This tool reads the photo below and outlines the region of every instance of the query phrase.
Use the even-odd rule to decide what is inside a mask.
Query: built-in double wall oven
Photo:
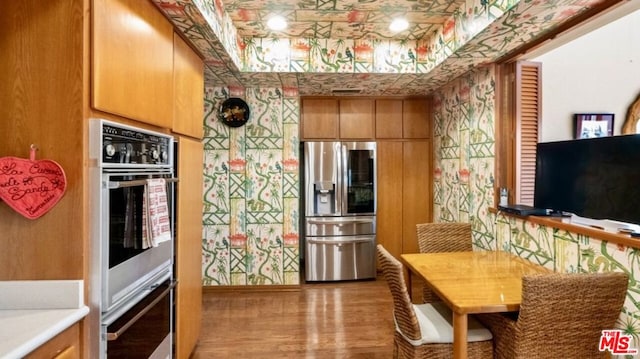
[[[99,323],[93,323],[92,331],[99,332],[99,344],[90,350],[93,358],[172,358],[172,338],[173,269],[175,203],[174,150],[173,138],[169,135],[101,119],[92,119],[90,125],[92,173],[92,197],[91,284],[93,288],[91,294],[92,306],[100,312]]]

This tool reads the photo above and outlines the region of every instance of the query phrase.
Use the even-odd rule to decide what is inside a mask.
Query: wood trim
[[[635,248],[640,248],[640,240],[632,237],[628,234],[620,232],[619,233],[609,232],[598,228],[564,222],[562,218],[554,217],[530,216],[521,216],[509,213],[499,211],[495,208],[489,208],[489,212],[496,214],[499,212],[506,217],[511,217],[524,220],[533,223],[545,226],[559,229],[578,234],[584,235],[590,238]]]
[[[514,188],[516,188],[515,173],[515,114],[514,106],[515,100],[514,90],[515,82],[515,62],[501,64],[496,66],[496,137],[495,135],[496,143],[495,177],[494,188],[494,199],[496,206],[499,201],[499,188],[507,188],[509,191],[510,202],[512,202],[514,193]]]
[[[621,130],[622,134],[637,134],[637,125],[640,119],[640,93],[632,104],[628,110],[626,119]]]
[[[541,98],[542,64],[538,62],[523,62],[516,63],[516,78],[515,88],[516,98],[515,102],[516,116],[516,194],[515,199],[516,203],[533,205],[534,197],[536,158],[536,147],[539,140],[539,132],[541,112]]]
[[[202,286],[203,293],[213,293],[236,292],[272,292],[295,291],[302,291],[302,285],[273,285],[251,286],[244,286],[235,285],[231,286]]]
[[[536,39],[531,40],[522,46],[504,55],[495,61],[497,63],[505,62],[516,59],[527,53],[527,52],[535,50],[549,41],[553,41],[558,35],[567,31],[598,16],[605,14],[607,10],[612,10],[615,8],[624,4],[631,0],[606,0],[598,4],[595,4],[593,7],[562,23],[551,31]]]

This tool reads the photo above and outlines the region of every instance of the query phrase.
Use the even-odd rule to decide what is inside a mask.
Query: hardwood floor
[[[298,291],[263,291],[205,292],[203,299],[203,323],[200,340],[192,356],[193,359],[219,358],[392,358],[393,343],[392,299],[384,278],[375,280],[348,282],[303,284]],[[413,294],[419,289],[414,285]]]

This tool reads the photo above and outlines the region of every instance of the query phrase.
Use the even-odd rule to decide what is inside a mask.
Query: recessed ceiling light
[[[403,18],[396,18],[391,22],[389,26],[389,30],[393,32],[398,32],[406,30],[409,26],[409,24],[407,20]]]
[[[267,26],[271,29],[275,31],[279,31],[284,30],[287,26],[287,22],[285,18],[279,15],[275,15],[271,17],[270,17],[267,23]]]

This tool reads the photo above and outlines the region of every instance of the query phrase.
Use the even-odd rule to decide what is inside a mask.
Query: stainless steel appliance
[[[174,197],[175,190],[173,137],[168,135],[100,119],[92,119],[90,124],[92,173],[93,182],[91,286],[97,290],[92,290],[92,307],[100,312],[99,327],[92,329],[100,331],[99,347],[91,351],[93,357],[118,357],[115,352],[129,343],[155,343],[150,355],[163,358],[172,357],[172,321],[171,316],[173,279]],[[150,243],[147,239],[151,230],[147,218],[152,212],[144,206],[151,206],[147,188],[151,179],[164,179],[165,191],[160,191],[166,206],[169,231],[162,242]],[[135,330],[142,326],[154,329]],[[144,323],[154,318],[154,324]]]
[[[375,142],[305,142],[304,147],[304,197],[305,216],[304,220],[305,270],[306,281],[330,281],[375,278],[376,274],[376,146]]]

